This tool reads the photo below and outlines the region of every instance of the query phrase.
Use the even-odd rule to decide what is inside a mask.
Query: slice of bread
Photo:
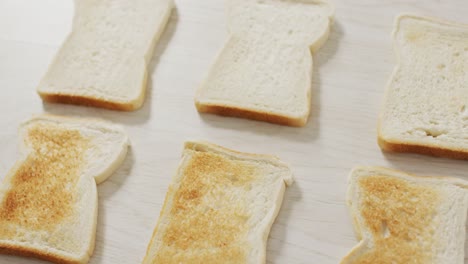
[[[105,180],[122,162],[126,155],[128,143],[127,137],[120,127],[96,120],[67,118],[43,115],[33,118],[22,125],[20,131],[22,156],[4,179],[0,187],[0,253],[35,257],[59,263],[87,263],[94,249],[98,205],[96,184]]]
[[[464,264],[465,225],[468,203],[468,182],[453,178],[431,177],[418,177],[401,172],[378,167],[358,167],[351,172],[347,197],[347,202],[350,209],[359,243],[342,261],[341,264],[374,263],[401,263]]]
[[[58,52],[38,87],[38,92],[44,101],[77,104],[118,110],[131,111],[140,108],[143,103],[147,84],[148,71],[147,66],[152,56],[153,49],[169,18],[173,4],[173,0],[142,0],[138,1],[118,0],[81,0],[75,2],[75,14],[72,31]]]
[[[286,185],[293,183],[290,168],[273,156],[241,153],[204,142],[187,142],[185,146],[181,163],[167,193],[157,226],[154,232],[143,263],[245,263],[266,263],[266,245],[270,229],[280,209]]]
[[[294,126],[305,126],[310,113],[312,74],[312,52],[318,50],[328,37],[334,10],[329,3],[319,0],[256,0],[252,1],[238,0],[228,0],[228,16],[229,38],[210,70],[207,77],[197,91],[195,102],[198,111],[228,116],[240,117],[280,124]]]
[[[397,18],[393,35],[394,41],[394,48],[398,58],[398,63],[388,84],[379,123],[378,141],[382,149],[390,151],[409,152],[462,159],[468,159],[468,88],[467,83],[468,73],[468,25],[463,25],[431,18],[408,15],[402,15]]]

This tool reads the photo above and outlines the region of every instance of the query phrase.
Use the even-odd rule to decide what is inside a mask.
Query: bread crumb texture
[[[440,197],[439,193],[432,189],[407,182],[401,179],[378,176],[360,178],[359,185],[363,196],[361,214],[366,225],[372,234],[374,246],[355,260],[353,263],[372,264],[379,263],[383,264],[404,263],[432,263],[432,246],[434,242],[433,236],[437,225],[433,223]]]
[[[198,90],[196,101],[197,109],[201,112],[206,112],[229,116],[240,117],[286,125],[301,126],[305,125],[310,112],[310,107],[313,60],[310,50],[317,50],[328,37],[333,8],[327,2],[315,1],[285,1],[281,0],[253,1],[228,0],[227,7],[229,37],[205,80]]]
[[[47,231],[52,231],[68,217],[74,214],[74,208],[77,192],[75,190],[88,141],[76,130],[66,130],[57,125],[48,123],[47,125],[41,124],[34,125],[27,130],[26,143],[32,150],[24,162],[20,164],[12,178],[8,189],[1,204],[0,211],[0,224],[1,228],[0,235],[1,239],[17,239],[23,236],[19,233],[18,225],[22,230]]]
[[[398,19],[394,39],[395,49],[400,59],[388,86],[381,118],[379,137],[390,144],[397,145],[394,150],[407,152],[420,152],[440,156],[465,156],[468,149],[468,96],[467,92],[468,52],[468,27],[422,17],[403,16]],[[406,145],[427,147],[429,149],[404,147]],[[447,154],[444,150],[450,150],[456,152]],[[392,145],[386,148],[392,150]]]
[[[162,243],[152,263],[245,263],[250,246],[246,241],[246,234],[249,229],[248,224],[250,214],[247,209],[247,199],[238,199],[248,195],[250,183],[254,180],[254,175],[258,175],[255,166],[245,161],[231,160],[217,154],[201,152],[193,152],[192,157],[183,170],[183,178],[178,188],[176,188],[172,208],[170,212],[169,221],[162,239]]]

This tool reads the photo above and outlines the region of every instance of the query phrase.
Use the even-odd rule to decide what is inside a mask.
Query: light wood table
[[[147,98],[143,108],[137,112],[125,113],[82,107],[43,103],[34,90],[70,27],[74,3],[70,0],[0,0],[0,178],[4,177],[17,158],[17,129],[20,123],[34,114],[45,112],[57,114],[97,117],[123,124],[131,139],[132,147],[122,167],[105,182],[99,185],[99,216],[95,251],[90,263],[140,263],[158,218],[171,177],[176,171],[184,140],[202,139],[241,151],[274,154],[292,166],[296,181],[286,192],[283,205],[270,234],[267,251],[267,263],[336,263],[357,243],[345,202],[348,172],[354,165],[380,165],[416,173],[448,175],[467,179],[468,163],[416,155],[386,154],[381,152],[376,143],[376,123],[385,85],[395,63],[390,34],[395,16],[401,12],[415,12],[468,23],[468,0],[418,0],[408,1],[386,0],[333,0],[336,7],[336,18],[329,40],[315,56],[312,113],[307,126],[303,128],[293,128],[246,120],[198,114],[193,103],[194,91],[207,73],[208,68],[226,38],[226,27],[223,0],[176,0],[177,7],[157,47],[151,63],[151,76]],[[37,260],[0,255],[0,264],[44,263]]]

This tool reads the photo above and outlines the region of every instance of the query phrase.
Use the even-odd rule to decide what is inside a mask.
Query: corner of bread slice
[[[438,28],[447,31],[460,30],[464,32],[468,31],[468,24],[461,23],[447,20],[436,17],[420,15],[412,13],[400,13],[396,18],[394,23],[393,38],[395,42],[401,33],[408,31],[405,37],[405,41],[410,42],[417,39],[426,32],[432,31]]]
[[[402,39],[402,42],[405,39],[416,39],[422,34],[424,34],[424,29],[417,23],[429,19],[426,17],[422,17],[415,14],[409,13],[401,13],[395,17],[392,34],[393,42],[393,49],[397,56],[397,64],[396,69],[401,62],[400,53],[400,49],[404,43],[400,42],[399,39]],[[411,29],[410,34],[405,34],[408,36],[404,36],[404,32]],[[393,75],[392,73],[392,79],[396,71],[395,70]]]
[[[466,214],[468,207],[468,194],[465,181],[456,178],[419,176],[381,167],[356,167],[350,173],[347,200],[357,237],[360,241],[341,262],[342,264],[367,262],[369,263],[392,261],[396,263],[407,263],[414,261],[421,263],[448,263],[463,263],[464,254],[451,254],[447,257],[446,252],[463,252],[463,244],[465,240],[465,230]]]
[[[394,29],[397,30],[401,27],[403,23],[407,22],[409,23],[417,21],[423,18],[423,17],[416,14],[410,13],[401,13],[397,15],[394,22]]]
[[[417,14],[409,13],[401,13],[397,15],[395,19],[393,29],[394,27],[393,36],[395,39],[396,37],[400,31],[412,26],[414,27],[418,22],[423,21],[428,21],[432,20],[432,18],[418,15]]]
[[[340,262],[340,264],[351,264],[360,263],[355,261],[361,256],[364,255],[367,250],[367,246],[368,242],[362,239],[358,239],[360,240],[358,244],[354,247],[351,250]]]
[[[385,151],[396,151],[394,147],[396,145],[398,145],[398,143],[395,139],[391,139],[391,138],[385,135],[383,131],[382,132],[380,126],[378,129],[377,142],[380,148]]]
[[[324,8],[323,12],[325,17],[328,19],[326,26],[322,28],[323,31],[317,34],[317,39],[310,45],[310,49],[312,53],[316,53],[326,42],[328,39],[331,32],[331,27],[333,26],[334,22],[335,10],[335,6],[330,1],[324,0],[310,0],[311,4],[318,4],[323,6]]]
[[[283,162],[277,157],[273,155],[261,154],[255,154],[240,152],[230,149],[211,143],[204,141],[187,141],[184,145],[184,150],[202,152],[209,152],[218,154],[236,159],[245,160],[250,160],[255,161],[261,163],[268,163],[280,168],[282,172],[282,176],[284,181],[287,186],[291,185],[294,181],[290,168],[287,164]]]

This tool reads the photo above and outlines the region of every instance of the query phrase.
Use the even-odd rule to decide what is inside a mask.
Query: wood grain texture
[[[170,179],[175,172],[185,140],[194,139],[205,140],[241,151],[274,154],[292,166],[296,181],[286,192],[283,206],[270,234],[267,256],[267,263],[337,263],[357,243],[345,203],[348,173],[354,165],[379,165],[426,175],[446,175],[468,179],[466,162],[408,154],[383,154],[377,145],[376,130],[378,112],[386,83],[395,64],[390,35],[394,17],[401,12],[412,12],[467,23],[468,2],[464,0],[415,0],[409,1],[387,0],[333,0],[336,7],[336,19],[329,39],[315,57],[312,98],[312,114],[306,127],[294,128],[247,120],[198,114],[193,101],[195,90],[207,73],[208,68],[221,48],[226,37],[226,27],[223,0],[176,0],[176,7],[157,47],[151,63],[151,75],[146,102],[141,110],[129,113],[82,107],[43,103],[34,90],[70,27],[73,10],[73,1],[53,0],[36,1],[24,0],[0,0],[0,85],[2,92],[0,99],[0,178],[4,177],[17,157],[17,130],[20,122],[37,113],[46,112],[59,114],[98,117],[123,124],[129,134],[132,146],[124,165],[105,182],[99,185],[99,216],[95,251],[90,264],[141,263],[163,203]],[[22,264],[27,263],[36,264],[45,262],[17,257],[0,255],[0,263]]]

